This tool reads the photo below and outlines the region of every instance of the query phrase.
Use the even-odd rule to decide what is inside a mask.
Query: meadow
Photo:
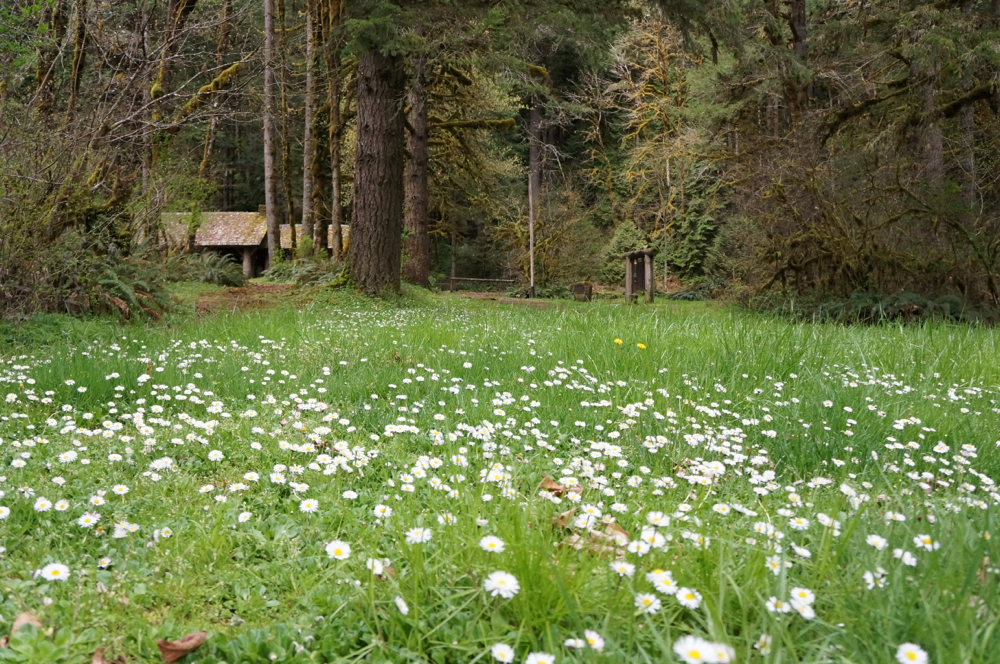
[[[1000,662],[1000,548],[994,536],[1000,493],[1000,368],[995,330],[946,325],[849,327],[792,323],[693,303],[634,307],[573,303],[540,310],[411,293],[392,303],[337,294],[328,302],[287,300],[273,309],[202,317],[179,315],[153,325],[78,324],[38,339],[14,335],[0,350],[0,632],[26,611],[39,621],[12,634],[0,662],[86,663],[99,646],[105,662],[162,662],[156,641],[207,630],[205,643],[183,661],[210,664],[337,662],[517,663],[588,662],[926,662]]]

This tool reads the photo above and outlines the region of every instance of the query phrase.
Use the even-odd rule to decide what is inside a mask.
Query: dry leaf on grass
[[[576,511],[576,507],[567,511],[562,513],[558,516],[552,519],[554,527],[565,529],[569,529],[574,515]]]
[[[107,660],[103,657],[103,647],[98,647],[95,651],[91,660],[91,664],[107,664]]]
[[[14,620],[11,630],[11,634],[15,633],[27,624],[31,624],[40,629],[42,628],[42,623],[30,612],[21,612]]]
[[[207,631],[201,631],[188,634],[177,640],[173,641],[167,641],[163,639],[159,639],[157,643],[164,661],[168,664],[178,661],[195,650],[203,644],[207,637]]]
[[[569,491],[582,494],[582,487],[575,485],[571,487],[559,483],[554,480],[545,473],[542,473],[542,481],[538,488],[557,496],[560,496]]]

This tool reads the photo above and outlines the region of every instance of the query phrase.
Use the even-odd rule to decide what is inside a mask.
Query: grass
[[[492,646],[509,644],[521,663],[530,652],[554,654],[560,662],[685,661],[673,646],[685,634],[728,645],[739,662],[890,662],[903,643],[916,643],[936,662],[999,662],[996,517],[1000,468],[995,331],[945,325],[857,327],[795,324],[691,302],[641,307],[570,304],[542,311],[412,292],[391,303],[339,293],[286,301],[270,311],[177,318],[149,327],[48,320],[39,339],[15,330],[0,361],[0,446],[2,505],[11,511],[0,523],[0,613],[5,623],[29,609],[45,626],[18,631],[0,661],[88,662],[96,646],[131,663],[161,661],[155,640],[207,629],[210,638],[186,662],[493,662]],[[702,597],[689,608],[646,578],[658,568]],[[495,570],[513,574],[521,589],[508,600],[484,592],[484,581]],[[785,613],[768,610],[770,598],[789,602],[793,588],[810,590],[816,600]],[[69,566],[66,581],[33,579],[33,572],[53,563]],[[587,629],[604,637],[604,650],[568,648]],[[324,548],[334,539],[350,544],[350,557],[335,560]],[[637,610],[636,597],[649,593],[661,604],[654,614]],[[478,544],[488,534],[503,540],[503,553],[486,552]],[[40,497],[69,503],[65,511],[35,509]],[[407,543],[408,530],[430,528],[430,542]],[[555,492],[539,491],[544,475],[566,482]],[[101,514],[95,527],[76,525],[85,511]],[[365,566],[370,557],[388,568],[377,576]],[[376,505],[391,507],[392,516],[376,518]],[[888,541],[881,550],[866,542],[871,535]]]

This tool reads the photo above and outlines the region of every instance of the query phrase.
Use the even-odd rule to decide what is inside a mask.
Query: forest
[[[267,220],[261,251],[273,278],[355,287],[370,295],[398,291],[402,282],[445,289],[453,277],[502,280],[522,295],[533,282],[539,295],[556,295],[582,279],[615,288],[624,280],[622,252],[654,246],[660,287],[675,295],[781,307],[793,300],[825,315],[867,317],[874,311],[988,315],[1000,306],[1000,197],[998,152],[1000,0],[166,0],[8,0],[0,5],[0,313],[10,320],[45,311],[155,317],[166,304],[165,282],[182,278],[239,282],[239,267],[217,255],[191,251],[205,212],[260,212]],[[190,242],[166,242],[163,213],[183,213]],[[281,226],[289,226],[291,250],[281,250]]]

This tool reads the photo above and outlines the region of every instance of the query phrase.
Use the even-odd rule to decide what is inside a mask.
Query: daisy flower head
[[[584,636],[586,641],[590,648],[600,651],[604,649],[605,642],[602,636],[597,632],[588,629],[584,631]]]
[[[373,512],[375,517],[380,518],[389,518],[392,514],[392,508],[385,505],[379,504],[374,508]]]
[[[400,596],[396,596],[394,599],[394,603],[401,614],[405,616],[409,614],[409,608],[407,604],[404,599]]]
[[[676,641],[673,647],[674,653],[686,664],[699,664],[718,661],[715,657],[715,653],[712,647],[713,644],[702,638],[692,635],[688,635],[680,638]]]
[[[635,572],[635,565],[624,561],[615,561],[610,564],[610,568],[621,577],[627,577],[631,578]]]
[[[490,653],[494,660],[506,664],[514,661],[515,653],[512,647],[503,643],[498,643],[491,646]]]
[[[368,558],[365,564],[368,569],[376,576],[381,576],[384,571],[384,566],[381,560],[376,558]]]
[[[220,461],[225,458],[224,454],[219,450],[212,450],[208,455],[208,459],[211,461]]]
[[[928,660],[928,654],[919,645],[912,643],[903,643],[898,648],[896,654],[896,660],[901,664],[927,664]]]
[[[699,608],[702,600],[702,597],[698,591],[690,588],[678,588],[675,596],[680,604],[686,608],[695,609]]]
[[[658,569],[646,573],[645,578],[651,583],[657,591],[667,595],[673,595],[677,593],[678,587],[670,571]]]
[[[659,611],[662,605],[660,600],[654,594],[642,593],[635,596],[634,604],[640,613],[650,614],[654,614]]]
[[[786,613],[790,612],[792,607],[789,603],[772,596],[767,600],[766,605],[767,610],[772,613]]]
[[[530,652],[525,660],[525,664],[554,664],[556,660],[554,655],[540,652]]]
[[[253,517],[251,512],[244,511],[239,514],[238,519],[239,523],[244,523],[248,521]]]
[[[495,571],[490,574],[484,582],[484,589],[494,597],[498,595],[505,599],[510,599],[520,591],[520,585],[516,578],[512,575],[503,571]]]
[[[815,599],[815,595],[811,590],[804,588],[796,587],[791,590],[790,596],[792,601],[808,605],[814,604]]]
[[[479,545],[484,551],[495,553],[502,553],[505,549],[505,543],[500,538],[493,536],[485,536],[480,540]]]
[[[6,519],[9,515],[10,514],[10,510],[8,507],[4,506],[0,506],[0,520]]]
[[[77,523],[80,527],[87,528],[91,528],[95,526],[101,518],[100,514],[93,512],[85,512],[82,516],[77,519]]]
[[[65,581],[69,579],[70,571],[68,567],[59,563],[52,563],[43,567],[37,575],[40,578],[51,581]]]
[[[338,560],[345,560],[351,555],[351,546],[347,543],[339,540],[335,540],[325,545],[325,550],[330,558]]]
[[[429,528],[416,527],[418,528],[413,528],[407,531],[405,535],[406,542],[409,544],[422,544],[430,541],[432,537],[432,532]]]
[[[314,513],[318,511],[319,504],[316,499],[305,499],[300,502],[299,511],[305,513]]]
[[[886,539],[882,537],[877,535],[871,534],[866,537],[866,543],[873,547],[877,550],[881,551],[886,547],[888,543]]]

